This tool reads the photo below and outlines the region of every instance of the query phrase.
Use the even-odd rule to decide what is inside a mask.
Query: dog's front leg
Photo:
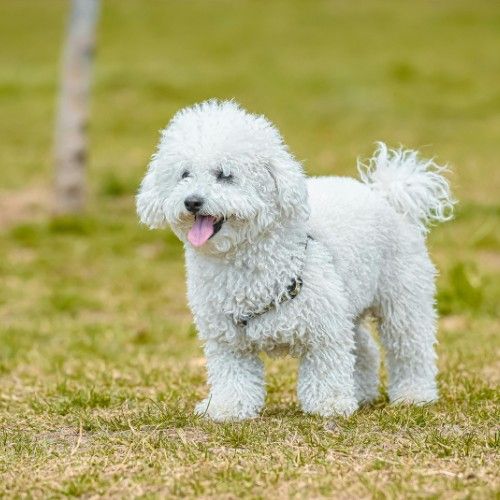
[[[355,395],[354,369],[355,361],[353,350],[352,332],[345,332],[337,339],[326,339],[319,343],[314,343],[301,357],[299,369],[297,391],[299,400],[303,410],[308,413],[321,415],[325,417],[339,415],[347,416],[351,414],[359,407]]]
[[[210,395],[196,406],[196,413],[210,418],[216,421],[241,420],[256,417],[264,405],[265,395],[264,372],[263,363],[256,353],[243,353],[236,351],[226,344],[216,341],[208,341],[205,346],[205,353],[207,362],[208,380],[210,388]]]

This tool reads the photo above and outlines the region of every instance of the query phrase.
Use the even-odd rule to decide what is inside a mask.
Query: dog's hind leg
[[[389,377],[389,396],[392,403],[404,403],[425,404],[439,399],[436,381],[437,368],[434,346],[436,339],[436,313],[434,307],[434,298],[435,288],[434,283],[435,269],[426,255],[412,261],[408,259],[405,264],[391,270],[391,275],[383,287],[384,291],[379,303],[381,340],[386,352],[386,359]]]
[[[355,327],[354,333],[355,349],[355,363],[354,374],[356,397],[359,404],[368,404],[377,398],[379,393],[379,379],[380,357],[378,346],[369,331],[362,325],[360,324]]]

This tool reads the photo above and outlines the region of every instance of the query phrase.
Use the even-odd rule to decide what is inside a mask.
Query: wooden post
[[[72,0],[70,16],[63,57],[61,82],[55,140],[55,213],[60,214],[80,213],[85,208],[85,173],[87,150],[86,130],[87,126],[92,62],[94,57],[96,28],[99,9],[99,0]]]

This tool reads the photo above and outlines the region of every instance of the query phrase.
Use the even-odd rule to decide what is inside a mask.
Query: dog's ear
[[[165,227],[167,223],[162,206],[164,200],[164,196],[162,196],[158,180],[157,169],[157,159],[155,154],[150,162],[147,173],[141,183],[136,199],[136,205],[137,213],[142,223],[152,229]]]
[[[291,219],[299,219],[306,220],[309,215],[309,209],[307,197],[307,187],[306,180],[302,166],[289,152],[285,150],[277,157],[270,161],[269,168],[270,173],[274,179],[277,191],[280,209],[284,218]]]

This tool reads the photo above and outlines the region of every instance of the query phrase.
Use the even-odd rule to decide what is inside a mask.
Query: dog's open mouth
[[[196,214],[195,221],[188,233],[187,237],[189,241],[193,246],[198,247],[202,246],[220,230],[224,221],[223,217],[218,218],[213,216]]]

